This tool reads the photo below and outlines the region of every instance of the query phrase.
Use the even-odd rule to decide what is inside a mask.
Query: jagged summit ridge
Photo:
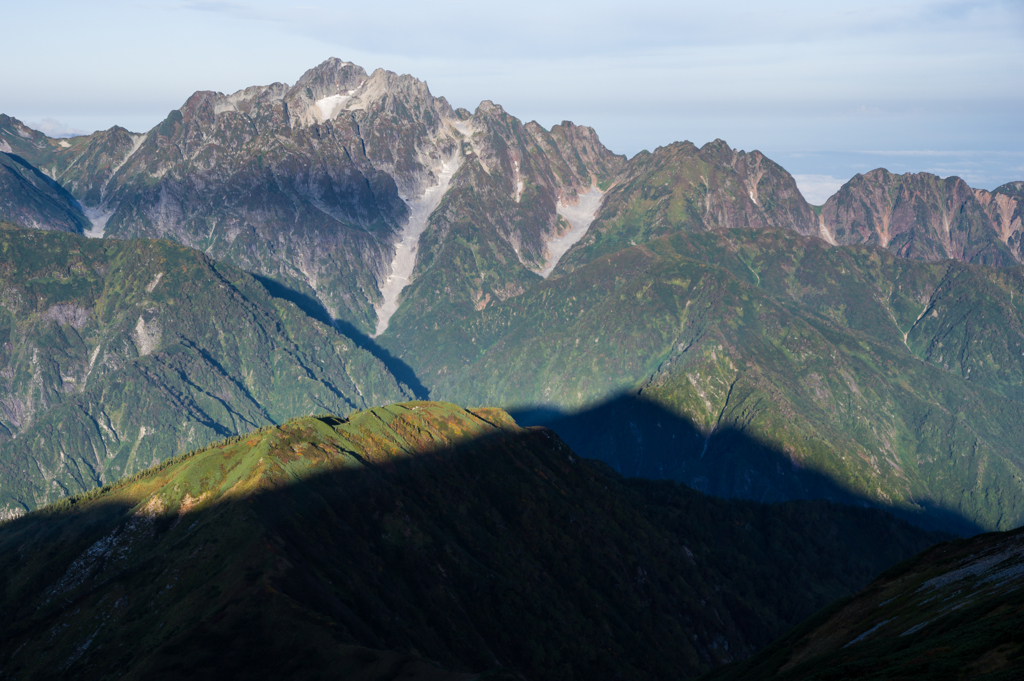
[[[289,105],[289,113],[292,124],[305,124],[321,123],[333,117],[340,109],[340,104],[365,82],[368,76],[362,67],[336,58],[330,58],[316,67],[307,71],[289,91],[286,95]]]
[[[549,244],[565,232],[556,208],[573,204],[597,182],[609,183],[626,160],[607,151],[593,130],[564,122],[548,131],[534,122],[524,124],[487,99],[474,112],[454,110],[443,97],[434,97],[424,81],[380,69],[370,74],[356,64],[332,58],[304,73],[295,85],[280,83],[248,87],[231,94],[199,90],[155,128],[139,136],[117,129],[59,143],[39,134],[2,128],[0,137],[68,188],[92,223],[89,236],[169,238],[275,280],[321,303],[329,314],[371,334],[379,326],[388,278],[396,282],[394,262],[413,221],[428,244],[414,256],[411,275],[399,273],[408,282],[422,277],[458,225],[471,226],[487,246],[455,286],[474,308],[515,295],[536,279],[535,270],[550,262]],[[447,179],[454,158],[460,169],[434,206],[443,211],[412,219],[421,199]]]
[[[565,121],[547,130],[535,122],[523,123],[488,99],[471,111],[455,109],[415,77],[378,69],[371,74],[356,64],[332,57],[304,73],[295,84],[273,83],[231,93],[197,92],[157,127],[141,136],[115,129],[87,137],[57,141],[0,123],[0,141],[52,176],[82,204],[93,236],[169,238],[276,281],[323,306],[328,315],[370,334],[383,330],[381,309],[427,308],[441,295],[454,317],[468,316],[532,288],[543,275],[566,271],[612,250],[681,229],[787,229],[837,245],[871,242],[912,258],[952,257],[996,265],[1020,261],[1021,201],[1012,189],[987,193],[956,189],[968,211],[942,208],[952,219],[935,227],[896,225],[922,213],[912,206],[937,204],[931,188],[925,187],[893,209],[894,238],[880,238],[878,210],[862,193],[875,191],[851,182],[847,198],[816,211],[803,200],[790,174],[759,152],[740,152],[719,139],[700,147],[678,142],[628,160],[605,149],[594,130]],[[459,167],[424,220],[412,219],[420,198],[437,190],[455,158]],[[396,270],[396,262],[406,262],[415,245],[410,270]],[[385,336],[394,335],[397,325],[387,322]],[[422,285],[393,290],[400,281]],[[403,248],[411,232],[420,237]],[[642,217],[642,204],[656,213]]]
[[[821,224],[839,245],[870,244],[889,250],[903,257],[929,261],[948,259],[1005,267],[1024,263],[1024,229],[1021,221],[1024,214],[1024,193],[1019,182],[1005,184],[992,191],[972,188],[959,177],[942,178],[929,173],[892,174],[883,167],[863,174],[857,174],[824,204],[821,210]]]

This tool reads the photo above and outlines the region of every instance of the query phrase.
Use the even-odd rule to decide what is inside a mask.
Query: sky
[[[333,56],[365,66],[411,74],[427,82],[432,93],[471,110],[488,98],[524,121],[536,120],[547,128],[565,119],[594,127],[608,148],[628,156],[682,139],[702,144],[720,137],[737,149],[759,149],[793,173],[808,200],[820,203],[846,179],[874,168],[961,176],[973,186],[989,189],[1024,176],[1024,0],[944,1],[940,0],[719,2],[593,2],[521,0],[515,3],[392,1],[295,5],[278,2],[135,0],[37,0],[5,7],[5,35],[0,48],[0,110],[54,136],[119,126],[147,131],[198,90],[236,91],[249,85],[296,81],[304,71]]]

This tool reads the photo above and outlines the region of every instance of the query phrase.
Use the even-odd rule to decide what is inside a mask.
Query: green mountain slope
[[[716,229],[741,228],[771,228],[792,230],[805,235],[818,234],[814,211],[800,194],[791,175],[758,151],[748,153],[732,149],[721,139],[698,148],[688,141],[657,148],[653,153],[642,152],[629,161],[618,182],[605,199],[597,219],[589,232],[564,258],[559,268],[569,271],[575,266],[655,238],[681,231],[699,232]]]
[[[164,458],[220,438],[301,415],[329,410],[342,413],[411,395],[378,360],[332,328],[314,320],[289,303],[272,298],[253,277],[169,242],[92,240],[62,233],[2,228],[0,234],[0,507],[6,516],[97,486],[147,467]]]
[[[669,236],[598,259],[490,309],[455,333],[424,334],[421,345],[392,349],[411,365],[418,367],[433,395],[459,401],[515,407],[531,422],[549,422],[578,452],[604,460],[623,473],[680,480],[713,494],[769,499],[820,496],[879,504],[958,531],[1016,527],[1024,518],[1021,447],[1024,404],[1020,383],[1024,345],[1024,277],[1019,269],[1000,270],[951,262],[930,264],[906,260],[869,248],[838,248],[782,230],[734,230]],[[558,423],[537,407],[571,416]],[[621,394],[610,410],[599,406]]]
[[[1024,539],[1020,531],[982,535],[966,540],[938,545],[886,572],[859,594],[830,606],[748,661],[720,669],[702,678],[719,680],[734,679],[935,679],[940,678],[1019,679],[1024,668]]]
[[[675,679],[747,656],[815,609],[866,582],[874,573],[939,539],[880,512],[806,501],[774,506],[709,498],[671,483],[629,480],[578,458],[548,430],[519,428],[501,410],[464,410],[448,404],[416,402],[355,413],[346,421],[333,417],[300,419],[208,447],[128,479],[0,525],[0,667],[18,678],[64,675],[98,678],[300,677],[390,678],[387,667],[403,663],[442,678],[410,656],[444,669],[537,679],[574,678]]]

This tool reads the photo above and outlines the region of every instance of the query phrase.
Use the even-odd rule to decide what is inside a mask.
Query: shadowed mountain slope
[[[363,678],[385,678],[388,664],[423,665],[413,657],[455,671],[501,670],[528,679],[582,678],[665,679],[689,676],[752,653],[820,606],[865,583],[872,574],[940,539],[880,512],[811,501],[772,505],[714,499],[671,483],[624,479],[601,465],[580,460],[550,430],[518,428],[501,410],[464,410],[448,404],[414,402],[352,414],[348,421],[333,417],[300,419],[211,446],[77,498],[68,499],[0,527],[0,666],[19,679],[59,674],[99,678],[244,678],[332,676],[362,669]],[[375,677],[365,667],[385,668]]]
[[[995,681],[1020,679],[1024,664],[1024,529],[1012,532],[988,534],[936,546],[886,572],[856,596],[839,601],[813,617],[748,661],[725,667],[702,678],[719,681],[746,679],[824,680],[857,678],[874,680],[907,679],[974,678]]]
[[[759,438],[754,430],[731,424],[720,424],[709,437],[697,423],[680,415],[654,395],[621,395],[579,411],[562,413],[551,409],[511,411],[517,422],[531,425],[538,424],[553,429],[575,451],[607,463],[623,474],[642,478],[679,480],[691,487],[719,497],[775,502],[798,499],[822,499],[858,506],[879,506],[918,525],[968,537],[984,529],[960,513],[921,495],[911,504],[888,504],[840,477],[795,459],[791,448],[779,442]]]
[[[64,231],[81,234],[90,224],[77,202],[65,189],[22,158],[14,154],[0,153],[0,220],[30,228]]]

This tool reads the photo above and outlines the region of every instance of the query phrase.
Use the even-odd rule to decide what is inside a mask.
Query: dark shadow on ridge
[[[624,478],[601,464],[581,461],[550,431],[539,429],[464,440],[402,458],[369,457],[341,437],[318,450],[300,446],[323,436],[300,419],[281,426],[263,478],[275,486],[190,510],[167,509],[148,520],[123,503],[96,503],[82,510],[36,513],[0,526],[0,584],[19,584],[0,592],[0,667],[20,677],[30,677],[33,663],[51,671],[60,662],[70,677],[89,668],[97,676],[126,672],[148,678],[273,678],[406,679],[393,669],[416,664],[422,680],[461,678],[438,669],[493,670],[483,678],[620,678],[626,681],[694,676],[720,664],[748,656],[826,604],[861,587],[881,571],[941,539],[876,509],[853,508],[820,500],[771,504],[713,498],[671,482]],[[298,477],[273,468],[326,454],[346,452],[363,465],[336,465]],[[43,641],[38,657],[14,658],[18,649]],[[71,573],[77,586],[63,593],[52,588]],[[105,626],[74,627],[105,612]],[[245,435],[231,443],[237,452],[248,444]],[[206,452],[215,471],[224,459]],[[73,658],[88,636],[88,654]],[[341,419],[322,419],[335,428]]]
[[[81,205],[73,195],[58,182],[44,173],[21,156],[11,152],[6,152],[6,156],[31,173],[39,181],[45,184],[55,192],[63,200],[72,208],[78,211],[83,219],[86,219],[81,210]]]
[[[801,467],[787,453],[736,428],[720,428],[707,438],[690,419],[677,415],[640,395],[622,394],[572,414],[549,406],[509,407],[505,409],[522,426],[541,425],[552,429],[575,451],[585,457],[602,461],[624,476],[673,480],[716,497],[748,499],[765,502],[779,502],[792,499],[826,499],[845,504],[881,508],[924,528],[971,536],[989,530],[956,512],[926,501],[918,501],[920,512],[882,505],[844,487],[824,474]]]
[[[66,215],[73,220],[77,228],[74,233],[81,236],[91,226],[91,222],[84,214],[82,205],[59,183],[45,174],[21,156],[11,152],[0,152],[0,171],[6,170],[14,175],[18,181],[27,183],[27,190],[33,193],[34,198],[58,210],[66,211]],[[7,164],[3,159],[9,159],[16,166],[21,167],[21,171],[5,168]],[[28,173],[31,178],[27,177],[22,173]],[[32,205],[30,200],[26,206]],[[27,228],[23,224],[20,228]]]
[[[353,341],[357,347],[368,352],[384,364],[396,379],[408,386],[416,399],[425,400],[429,399],[429,392],[419,379],[412,367],[375,342],[373,338],[347,321],[333,318],[320,302],[315,298],[295,290],[270,277],[250,272],[271,296],[293,303],[308,316],[324,324],[332,327]]]

